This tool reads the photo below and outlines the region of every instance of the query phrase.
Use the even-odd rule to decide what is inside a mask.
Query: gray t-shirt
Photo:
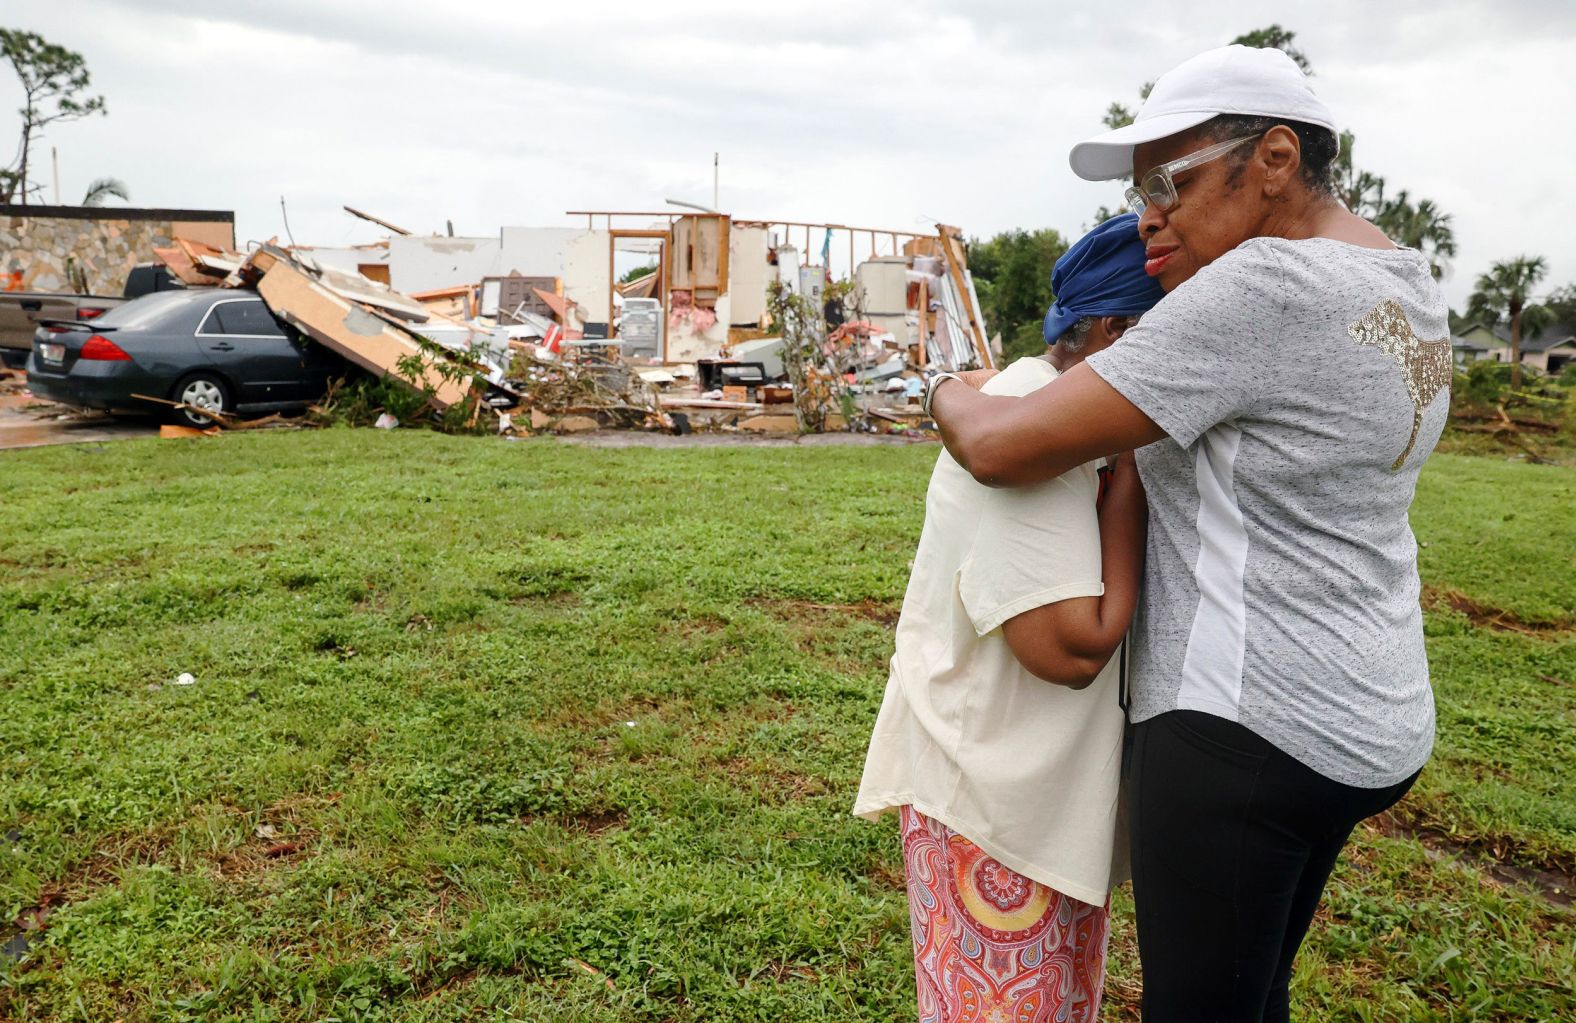
[[[1170,435],[1137,453],[1150,507],[1144,594],[1135,626],[1131,718],[1136,722],[1182,707],[1237,721],[1318,772],[1344,784],[1372,788],[1395,784],[1423,766],[1433,746],[1434,707],[1423,640],[1415,541],[1407,517],[1421,466],[1436,443],[1448,413],[1451,360],[1446,305],[1422,255],[1411,249],[1376,250],[1325,239],[1256,239],[1238,245],[1165,298],[1114,346],[1087,359],[1089,366]]]

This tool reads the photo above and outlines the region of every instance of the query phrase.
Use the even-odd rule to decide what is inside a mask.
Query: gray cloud
[[[1003,2],[806,2],[789,7],[707,3],[540,5],[288,0],[182,8],[151,0],[78,0],[70,5],[24,0],[8,20],[85,53],[112,116],[56,128],[67,199],[100,173],[126,178],[138,203],[235,208],[242,236],[262,238],[282,230],[278,199],[287,195],[296,238],[326,243],[366,240],[376,233],[338,210],[347,201],[425,231],[452,217],[461,231],[490,234],[503,224],[563,224],[567,208],[660,208],[663,197],[710,199],[710,153],[723,153],[723,205],[745,215],[852,222],[911,229],[929,215],[983,234],[1021,225],[1077,232],[1119,189],[1074,180],[1064,163],[1069,144],[1094,132],[1109,101],[1135,101],[1138,86],[1191,54],[1274,20],[1292,29],[1316,66],[1318,88],[1359,136],[1358,161],[1454,213],[1463,251],[1446,291],[1459,304],[1486,262],[1528,250],[1550,255],[1554,282],[1576,279],[1576,246],[1555,230],[1574,205],[1555,173],[1576,158],[1576,140],[1550,127],[1549,110],[1565,110],[1571,92],[1562,72],[1576,34],[1576,4],[1546,0],[1367,3],[1344,0],[1305,6],[1143,0],[1097,9]],[[0,112],[16,107],[15,84],[0,74]]]

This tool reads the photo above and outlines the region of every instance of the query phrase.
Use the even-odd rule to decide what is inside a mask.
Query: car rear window
[[[125,329],[139,329],[157,325],[167,319],[179,316],[192,299],[186,291],[168,291],[152,293],[112,308],[93,323]]]

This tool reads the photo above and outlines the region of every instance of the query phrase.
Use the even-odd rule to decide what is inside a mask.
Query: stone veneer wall
[[[120,295],[130,269],[136,264],[154,261],[153,247],[169,247],[176,235],[224,248],[233,248],[233,214],[210,211],[198,211],[0,206],[0,291],[78,292],[100,295]]]

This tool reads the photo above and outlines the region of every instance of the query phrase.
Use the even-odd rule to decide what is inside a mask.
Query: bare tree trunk
[[[31,134],[33,129],[32,110],[32,98],[29,94],[23,113],[24,119],[23,125],[22,148],[19,179],[16,185],[16,191],[19,196],[17,200],[20,204],[27,204],[28,192],[27,186],[28,168]]]
[[[1513,304],[1511,308],[1510,326],[1511,334],[1511,364],[1510,385],[1511,391],[1519,391],[1522,383],[1521,348],[1521,325],[1522,309],[1520,304]]]

